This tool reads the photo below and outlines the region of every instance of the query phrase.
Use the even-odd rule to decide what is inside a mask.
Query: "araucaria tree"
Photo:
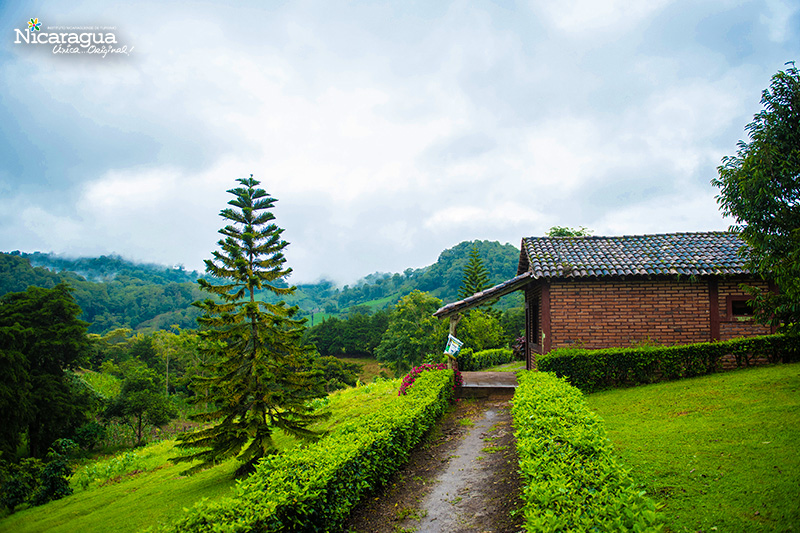
[[[489,276],[487,271],[480,257],[477,246],[473,246],[470,255],[469,261],[463,270],[462,281],[462,285],[459,289],[459,297],[463,299],[490,287]]]
[[[292,294],[294,287],[280,286],[292,270],[286,267],[283,252],[288,243],[281,238],[283,230],[273,223],[275,218],[271,210],[276,200],[268,195],[252,176],[236,180],[241,186],[228,191],[233,197],[219,215],[229,223],[218,232],[224,236],[211,260],[205,260],[206,271],[213,281],[199,280],[200,286],[214,297],[195,304],[205,312],[199,321],[206,348],[215,352],[209,371],[200,388],[210,391],[209,403],[215,407],[195,419],[212,424],[179,437],[179,447],[186,449],[201,449],[175,459],[179,461],[201,460],[189,471],[235,456],[241,463],[236,476],[250,473],[260,459],[275,452],[273,434],[276,428],[300,438],[313,439],[318,435],[307,427],[320,418],[309,405],[311,400],[324,395],[322,380],[312,368],[313,348],[301,344],[305,320],[296,320],[297,307],[290,307],[285,302],[267,303],[259,298],[260,290],[279,295]]]
[[[764,108],[745,129],[750,135],[749,142],[739,141],[736,155],[724,158],[718,170],[720,178],[712,180],[712,184],[720,188],[717,200],[724,214],[734,217],[736,224],[734,228],[748,245],[747,256],[749,267],[775,282],[780,292],[776,294],[751,288],[757,316],[763,321],[783,326],[790,332],[800,333],[800,74],[793,62],[785,71],[780,71],[772,77],[771,86],[763,92],[761,102]]]

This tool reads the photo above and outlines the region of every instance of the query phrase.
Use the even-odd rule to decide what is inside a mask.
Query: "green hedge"
[[[260,463],[255,473],[237,485],[234,497],[215,501],[199,503],[167,531],[184,532],[322,532],[339,530],[353,507],[374,488],[384,484],[399,467],[406,462],[410,452],[445,410],[453,395],[453,371],[423,372],[405,396],[399,396],[388,408],[346,424],[316,443],[267,458]]]
[[[610,387],[648,383],[706,374],[722,370],[721,358],[732,353],[737,367],[751,365],[755,359],[765,358],[770,362],[797,360],[797,338],[780,335],[772,335],[737,339],[723,342],[705,343],[664,347],[658,346],[646,346],[631,348],[612,348],[595,350],[560,348],[538,357],[538,370],[555,372],[559,377],[566,377],[572,385],[588,392]]]
[[[477,371],[494,366],[514,362],[514,354],[512,349],[506,348],[491,349],[473,353],[470,348],[462,350],[457,356],[458,368],[461,371]]]
[[[663,527],[653,502],[636,489],[627,472],[612,456],[612,448],[600,418],[587,408],[583,394],[577,389],[550,373],[524,371],[517,374],[519,383],[514,396],[512,411],[523,484],[523,507],[525,528],[528,532],[607,531],[660,531]]]

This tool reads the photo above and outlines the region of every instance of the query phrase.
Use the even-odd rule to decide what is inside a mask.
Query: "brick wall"
[[[765,291],[769,288],[766,282],[748,279],[723,279],[718,282],[718,291],[720,319],[720,340],[729,340],[734,338],[759,335],[767,335],[773,332],[771,327],[756,323],[748,317],[729,316],[727,306],[730,298],[748,298],[749,294],[738,287],[743,283],[758,287]]]
[[[710,341],[711,337],[709,291],[707,281],[672,280],[627,280],[554,281],[550,288],[551,348],[578,346],[589,349],[595,349],[616,346],[626,346],[649,339],[661,344],[680,344]]]

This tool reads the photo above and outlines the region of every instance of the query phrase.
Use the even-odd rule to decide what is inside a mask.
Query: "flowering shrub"
[[[414,383],[417,378],[424,372],[431,370],[447,370],[447,363],[441,363],[439,364],[423,364],[412,369],[403,379],[398,395],[405,395],[407,391]],[[463,385],[463,380],[460,371],[456,370],[455,372],[453,390]]]

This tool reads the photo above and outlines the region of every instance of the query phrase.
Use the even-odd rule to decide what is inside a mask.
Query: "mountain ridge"
[[[202,274],[176,267],[130,261],[117,255],[71,258],[51,253],[0,252],[0,294],[23,291],[30,285],[49,287],[61,282],[68,282],[73,288],[73,294],[84,312],[83,319],[90,322],[90,332],[101,333],[120,327],[144,331],[169,328],[173,323],[183,328],[194,328],[199,311],[191,303],[208,297],[195,282]],[[325,278],[317,282],[297,284],[295,294],[284,297],[288,304],[299,306],[301,316],[318,317],[346,315],[354,311],[368,312],[391,307],[400,298],[415,289],[429,292],[447,303],[457,300],[464,266],[473,247],[477,248],[493,285],[515,276],[519,252],[515,246],[487,240],[474,240],[461,242],[441,252],[434,264],[416,269],[408,268],[402,273],[375,272],[341,288]],[[501,310],[521,304],[521,298],[507,297],[497,305]],[[265,301],[278,301],[271,293],[261,293]]]

